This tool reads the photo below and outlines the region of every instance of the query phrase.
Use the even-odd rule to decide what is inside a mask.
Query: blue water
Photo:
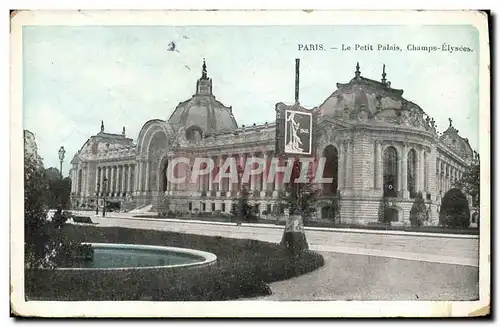
[[[132,249],[110,248],[104,248],[94,247],[94,256],[92,261],[81,261],[73,263],[70,268],[118,268],[141,267],[164,266],[195,263],[204,261],[204,258],[199,256],[188,254],[173,252],[160,251],[147,249]]]

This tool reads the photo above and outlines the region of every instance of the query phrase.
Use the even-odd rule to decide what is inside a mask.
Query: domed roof
[[[169,118],[168,123],[172,126],[182,126],[187,130],[194,127],[201,130],[203,134],[220,133],[218,132],[229,131],[238,128],[237,124],[232,112],[232,107],[227,107],[217,100],[212,92],[212,80],[207,76],[206,64],[204,60],[201,78],[197,82],[196,93],[189,99],[179,104]]]
[[[417,105],[407,100],[402,97],[403,90],[391,88],[390,82],[386,80],[385,65],[383,70],[381,82],[363,77],[361,75],[358,63],[356,67],[355,77],[347,84],[337,83],[337,90],[329,97],[324,102],[319,108],[319,114],[329,116],[343,116],[346,111],[355,112],[366,111],[369,115],[378,116],[395,116],[399,115],[398,111],[415,109],[419,111],[423,111]]]

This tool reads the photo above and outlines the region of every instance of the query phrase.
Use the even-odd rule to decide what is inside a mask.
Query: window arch
[[[416,194],[416,152],[413,148],[408,152],[407,165],[407,185],[410,197],[411,198],[415,198]]]
[[[384,180],[384,196],[396,197],[397,193],[396,189],[398,181],[398,157],[397,150],[392,146],[388,146],[384,151],[384,172],[383,176]]]
[[[338,161],[339,155],[338,151],[336,147],[332,145],[328,145],[323,151],[323,155],[326,159],[326,161],[323,173],[324,178],[332,178],[332,182],[327,184],[323,184],[323,192],[327,194],[333,194],[333,195],[337,193],[338,185]]]

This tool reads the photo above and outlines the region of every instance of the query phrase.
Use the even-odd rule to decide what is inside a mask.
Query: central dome
[[[188,130],[199,130],[203,135],[228,131],[238,128],[237,124],[232,112],[232,107],[227,107],[217,100],[212,92],[212,81],[207,75],[206,63],[203,60],[202,72],[202,76],[197,82],[196,92],[190,99],[180,103],[169,118],[168,123],[174,127],[182,127]]]

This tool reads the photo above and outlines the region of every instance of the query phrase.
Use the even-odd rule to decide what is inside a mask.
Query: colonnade
[[[441,194],[443,196],[449,189],[453,188],[453,183],[458,180],[462,178],[463,174],[463,170],[459,169],[458,165],[456,165],[446,160],[439,158],[436,161],[436,178],[438,186],[438,190]]]
[[[96,172],[95,187],[96,191],[98,189],[97,185],[99,184],[99,195],[103,195],[105,191],[108,196],[113,196],[117,197],[124,196],[133,192],[134,189],[132,177],[134,174],[135,164],[119,164],[121,165],[98,166]],[[104,189],[104,178],[108,179],[107,180],[106,185],[106,189]]]

